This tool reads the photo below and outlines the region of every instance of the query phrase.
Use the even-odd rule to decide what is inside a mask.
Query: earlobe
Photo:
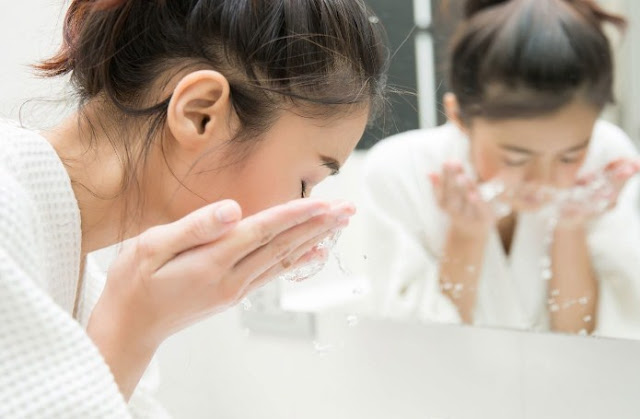
[[[176,142],[183,148],[191,150],[198,150],[208,147],[212,141],[216,141],[218,137],[229,136],[229,119],[231,114],[230,91],[228,80],[219,72],[208,70],[201,70],[189,74],[180,80],[175,88],[168,107],[167,116],[167,126]]]

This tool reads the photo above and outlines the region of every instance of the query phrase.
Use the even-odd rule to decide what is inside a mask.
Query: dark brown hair
[[[126,154],[122,157],[126,168],[133,169],[145,154],[165,121],[170,97],[153,97],[153,88],[180,71],[192,68],[211,68],[223,73],[230,83],[232,104],[242,126],[234,142],[250,143],[270,127],[282,102],[296,105],[312,116],[327,117],[343,110],[343,105],[370,105],[373,112],[383,105],[388,55],[383,30],[362,0],[72,0],[65,19],[64,41],[58,54],[36,67],[47,77],[69,74],[81,105],[97,97],[113,112],[150,123],[146,141],[134,147],[127,142],[113,143],[115,149]]]
[[[623,18],[606,12],[592,0],[467,0],[464,9],[464,20],[452,42],[449,63],[449,84],[460,105],[461,115],[464,119],[476,117],[495,119],[535,116],[553,112],[579,97],[600,110],[609,102],[613,102],[613,60],[610,44],[603,30],[603,23],[611,23],[622,29],[626,23]]]

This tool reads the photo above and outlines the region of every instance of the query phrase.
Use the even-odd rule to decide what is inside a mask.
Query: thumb
[[[138,242],[138,251],[143,252],[143,256],[151,259],[150,263],[156,270],[178,254],[195,247],[216,241],[235,226],[242,219],[242,212],[238,203],[232,200],[225,200],[208,205],[197,210],[177,221],[166,225],[151,228],[141,235]]]

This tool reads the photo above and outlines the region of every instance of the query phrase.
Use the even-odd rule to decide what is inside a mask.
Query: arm
[[[475,308],[477,284],[482,270],[483,259],[487,240],[486,236],[480,235],[476,236],[467,234],[452,227],[448,234],[440,267],[440,286],[443,291],[455,305],[464,323],[471,324],[473,320],[473,313]]]
[[[465,175],[462,166],[457,163],[445,163],[442,175],[432,174],[431,179],[439,205],[449,215],[449,229],[442,259],[439,279],[441,288],[457,308],[464,323],[473,324],[473,317],[476,301],[478,281],[481,274],[486,245],[491,229],[496,221],[492,210],[481,198],[476,184]]]
[[[598,285],[596,277],[591,265],[591,259],[587,243],[587,234],[584,225],[573,228],[558,227],[555,233],[551,251],[553,276],[549,284],[550,311],[551,327],[553,331],[572,333],[577,333],[583,330],[590,334],[594,331],[596,322],[596,312],[598,300]]]
[[[596,328],[596,317],[598,309],[599,291],[598,279],[591,259],[592,255],[588,241],[588,222],[608,215],[602,215],[601,203],[608,204],[608,209],[614,209],[620,193],[627,182],[640,168],[640,163],[629,159],[619,159],[607,165],[603,172],[609,183],[609,187],[596,189],[588,200],[566,201],[560,209],[558,225],[555,230],[551,251],[553,275],[549,285],[549,307],[552,330],[570,333],[585,331],[591,334]],[[589,184],[592,175],[580,180],[579,183]],[[629,219],[629,227],[633,228],[633,220]],[[617,244],[612,243],[615,248]]]
[[[337,203],[333,205],[323,201],[303,199],[269,209],[242,219],[239,206],[231,200],[208,205],[171,224],[153,227],[128,244],[110,267],[104,290],[90,317],[87,331],[109,365],[122,394],[128,401],[159,345],[168,337],[176,332],[237,304],[244,296],[275,278],[290,268],[296,268],[299,262],[324,256],[323,251],[316,246],[322,239],[347,226],[349,218],[355,211],[350,203]]]

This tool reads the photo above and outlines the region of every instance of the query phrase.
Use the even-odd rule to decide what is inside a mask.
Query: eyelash
[[[304,180],[302,181],[301,182],[301,198],[306,198],[307,190],[307,184]]]
[[[529,162],[527,160],[515,162],[507,160],[503,160],[504,162],[507,166],[516,167],[522,166]]]
[[[563,163],[564,163],[568,164],[575,163],[579,160],[579,157],[575,157],[569,158],[563,157],[559,160]]]

